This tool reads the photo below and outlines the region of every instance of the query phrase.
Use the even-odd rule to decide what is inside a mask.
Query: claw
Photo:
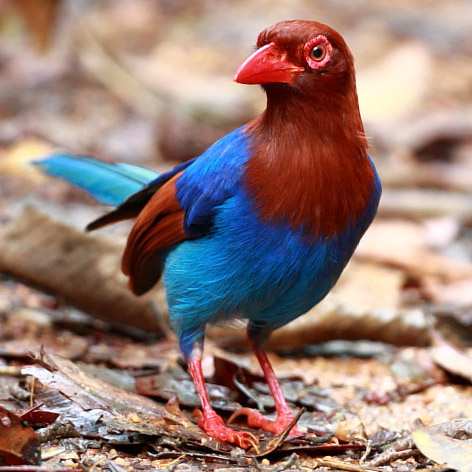
[[[260,450],[259,449],[259,442],[258,440],[252,433],[248,432],[236,432],[237,434],[235,443],[237,443],[241,448],[245,449],[249,449],[249,447],[252,447],[256,452],[256,454],[259,454]]]

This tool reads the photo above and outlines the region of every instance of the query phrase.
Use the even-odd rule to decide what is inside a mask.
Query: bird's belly
[[[168,254],[165,265],[164,278],[172,324],[178,332],[200,326],[208,322],[224,321],[235,317],[269,321],[275,329],[307,311],[324,297],[335,283],[351,255],[360,237],[345,238],[341,241],[337,238],[325,239],[321,238],[314,244],[303,238],[301,234],[284,225],[276,226],[260,222],[245,199],[232,198],[221,208],[215,220],[214,231],[205,237],[181,243]]]

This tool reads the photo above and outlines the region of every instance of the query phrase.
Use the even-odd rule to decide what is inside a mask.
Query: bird
[[[259,84],[266,93],[267,107],[261,114],[218,140],[199,156],[161,174],[125,163],[113,164],[65,153],[55,153],[35,162],[45,173],[61,178],[86,190],[99,201],[116,207],[88,225],[87,230],[94,230],[115,222],[135,218],[122,258],[122,270],[129,278],[129,288],[137,295],[147,292],[163,277],[171,323],[201,401],[197,424],[211,437],[247,449],[258,444],[252,432],[231,429],[211,406],[202,371],[201,362],[206,325],[242,320],[246,323],[249,344],[259,362],[275,402],[276,420],[271,420],[251,408],[238,409],[229,422],[243,415],[249,426],[278,434],[294,424],[294,414],[288,406],[266,352],[268,340],[272,332],[302,315],[322,300],[334,286],[376,213],[381,195],[381,182],[368,152],[368,145],[359,109],[353,56],[342,36],[330,27],[316,21],[292,20],[280,22],[262,31],[258,36],[256,48],[238,68],[233,78],[239,84]],[[295,424],[289,434],[302,434]]]

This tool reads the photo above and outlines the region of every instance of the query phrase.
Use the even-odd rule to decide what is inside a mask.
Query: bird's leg
[[[215,412],[211,405],[205,383],[201,366],[201,353],[202,342],[195,344],[187,359],[190,373],[192,377],[198,394],[200,398],[203,412],[196,410],[196,414],[198,417],[198,425],[210,436],[221,441],[226,442],[233,443],[244,449],[252,447],[258,450],[258,441],[256,437],[248,432],[237,431],[225,426],[223,419]]]
[[[228,422],[230,422],[239,416],[246,415],[248,426],[257,427],[276,434],[283,432],[290,424],[294,420],[294,416],[290,410],[285,399],[274,371],[265,351],[264,346],[271,332],[264,329],[264,335],[261,336],[262,329],[256,326],[249,324],[248,329],[249,345],[255,354],[260,364],[274,400],[277,414],[276,420],[270,420],[257,411],[250,408],[242,408],[233,413]],[[295,435],[303,434],[301,430],[296,425],[291,429],[290,434]]]

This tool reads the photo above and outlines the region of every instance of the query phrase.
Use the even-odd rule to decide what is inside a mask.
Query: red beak
[[[288,60],[286,52],[280,50],[274,42],[272,42],[258,49],[243,62],[234,75],[233,80],[238,83],[247,84],[286,83],[293,83],[297,74],[305,70],[304,67],[297,66]]]

